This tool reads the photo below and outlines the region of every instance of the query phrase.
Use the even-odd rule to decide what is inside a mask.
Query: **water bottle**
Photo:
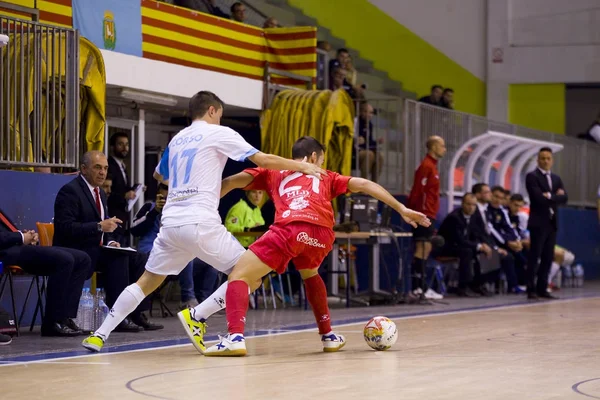
[[[99,302],[100,308],[102,312],[102,322],[104,322],[104,320],[108,315],[110,311],[108,306],[106,305],[105,300],[105,295],[103,290],[102,289],[100,296]]]
[[[575,283],[575,287],[582,287],[583,285],[584,276],[584,272],[583,268],[581,264],[576,264],[573,271],[574,279]]]
[[[82,291],[82,293],[78,307],[77,316],[75,320],[76,324],[83,329],[83,323],[84,325],[83,316],[84,303],[86,290],[85,287]]]
[[[83,318],[82,328],[86,331],[91,331],[93,328],[93,319],[92,321],[93,313],[93,297],[90,292],[89,288],[86,288],[83,298],[83,308],[82,312]]]
[[[565,266],[561,269],[563,269],[563,286],[566,287],[572,287],[573,282],[571,266]]]
[[[563,268],[559,269],[555,276],[554,281],[555,286],[560,289],[561,288],[562,278],[562,269]]]

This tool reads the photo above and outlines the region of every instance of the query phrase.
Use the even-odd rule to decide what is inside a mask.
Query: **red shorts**
[[[318,268],[331,250],[335,238],[335,234],[332,229],[321,226],[303,222],[296,222],[285,225],[272,225],[269,230],[248,248],[263,262],[279,274],[284,273],[290,261],[292,261],[297,270]]]

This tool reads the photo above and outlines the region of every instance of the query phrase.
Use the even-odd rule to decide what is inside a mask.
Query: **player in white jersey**
[[[137,307],[144,298],[157,289],[167,276],[179,274],[192,259],[199,258],[223,273],[229,273],[245,250],[222,224],[218,211],[223,170],[228,158],[238,161],[250,160],[260,167],[278,170],[293,170],[319,177],[326,172],[314,164],[285,159],[277,156],[260,152],[249,144],[234,130],[219,125],[223,110],[223,102],[212,92],[200,91],[190,101],[189,109],[192,124],[177,134],[170,142],[154,174],[157,180],[169,183],[169,194],[162,213],[162,227],[155,241],[146,266],[146,270],[137,282],[127,287],[120,295],[100,328],[83,341],[82,345],[90,351],[100,351],[109,335],[120,322]]]

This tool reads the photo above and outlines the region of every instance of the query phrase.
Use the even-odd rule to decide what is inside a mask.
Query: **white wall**
[[[454,61],[480,79],[485,80],[486,72],[486,0],[368,0],[374,5]]]
[[[488,76],[487,99],[488,117],[505,122],[507,118],[508,85],[522,83],[579,83],[600,82],[600,0],[488,0],[487,51]],[[493,63],[492,52],[495,48],[502,49],[504,56],[502,63]]]
[[[245,78],[204,70],[197,69],[128,55],[105,50],[101,50],[105,62],[107,84],[169,95],[178,97],[189,98],[201,90],[209,90],[218,95],[226,104],[254,110],[262,109],[263,85],[262,81]]]
[[[511,0],[509,12],[511,22],[510,37],[510,45],[515,46],[551,46],[598,45],[600,41],[600,1],[594,0]]]
[[[575,83],[600,82],[600,0],[488,0],[488,40],[490,48],[489,65],[488,73],[491,80],[499,80],[511,83]],[[504,63],[492,63],[491,50],[494,46],[504,50]]]

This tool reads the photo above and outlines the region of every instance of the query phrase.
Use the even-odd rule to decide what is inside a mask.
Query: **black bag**
[[[0,333],[7,335],[16,335],[17,330],[16,327],[16,322],[10,314],[1,308],[0,309]]]

